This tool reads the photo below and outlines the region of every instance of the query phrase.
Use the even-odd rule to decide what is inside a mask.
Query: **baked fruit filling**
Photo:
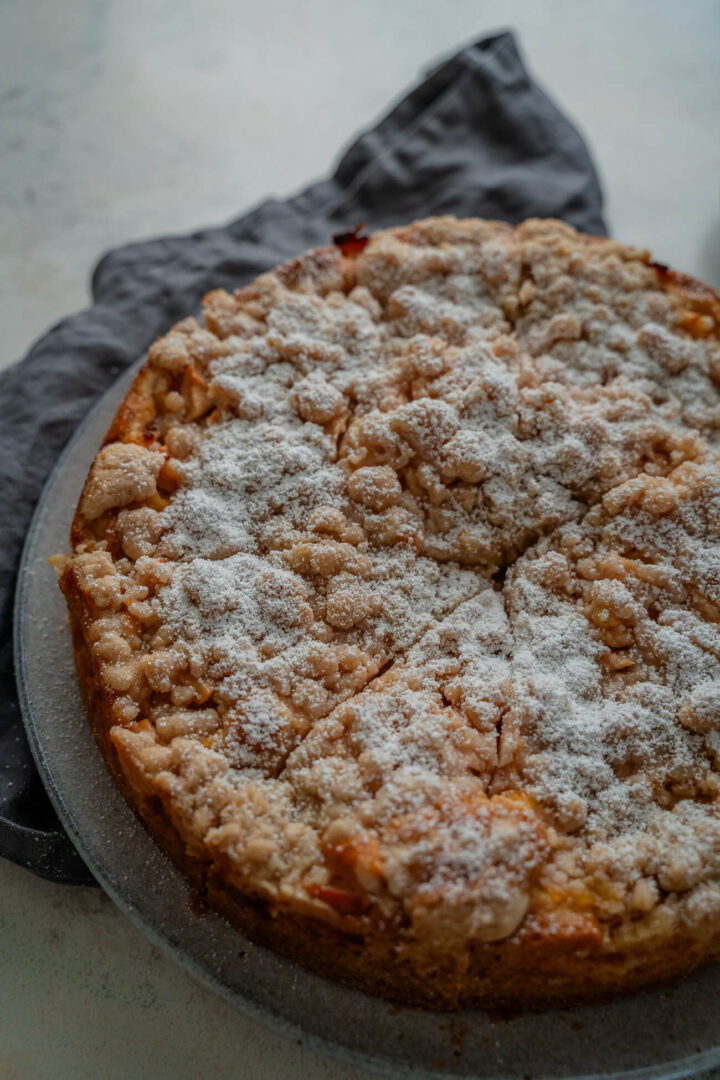
[[[542,1004],[612,992],[682,972],[720,951],[720,300],[708,289],[651,262],[648,253],[584,236],[555,221],[530,221],[517,227],[439,217],[301,256],[234,294],[210,293],[201,323],[188,318],[153,345],[92,467],[73,523],[70,557],[59,559],[85,700],[99,741],[122,786],[152,831],[237,925],[325,972],[390,996],[446,1007],[487,1003]]]

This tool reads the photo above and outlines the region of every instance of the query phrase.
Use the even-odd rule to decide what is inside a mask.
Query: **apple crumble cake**
[[[605,995],[682,974],[720,953],[720,298],[703,285],[650,260],[648,253],[538,219],[519,226],[439,217],[362,238],[356,231],[265,274],[243,290],[208,294],[201,323],[188,317],[153,345],[92,466],[72,526],[71,555],[57,560],[70,612],[80,682],[96,736],[117,781],[155,838],[192,879],[200,895],[253,938],[331,977],[398,1000],[444,1008],[472,1005],[539,1006]]]

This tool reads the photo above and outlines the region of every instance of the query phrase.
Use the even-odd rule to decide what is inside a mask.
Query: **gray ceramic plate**
[[[65,548],[72,514],[92,458],[129,383],[130,372],[100,401],[73,438],[49,479],[27,539],[19,576],[15,627],[18,686],[26,727],[37,765],[60,818],[94,875],[122,910],[160,947],[196,978],[239,1009],[285,1034],[303,1037],[342,1060],[394,1077],[554,1078],[581,1077],[680,1077],[720,1064],[720,966],[712,966],[677,987],[634,995],[610,1004],[522,1016],[497,1023],[480,1010],[452,1016],[391,1007],[388,1003],[328,982],[269,951],[252,945],[212,912],[197,918],[191,911],[186,881],[158,850],[114,786],[92,738],[77,688],[64,602],[46,557]]]

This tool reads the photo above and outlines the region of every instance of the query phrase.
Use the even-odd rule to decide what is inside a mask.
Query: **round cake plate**
[[[720,1063],[720,965],[711,965],[677,986],[640,993],[599,1005],[518,1015],[501,1021],[480,1010],[446,1014],[399,1007],[328,981],[266,949],[251,944],[213,911],[198,916],[192,911],[188,881],[159,850],[114,785],[91,734],[77,685],[65,604],[47,557],[66,548],[71,520],[87,471],[136,369],[123,376],[93,408],[64,451],[48,481],[29,530],[20,567],[15,610],[15,657],[21,709],[35,760],[59,817],[98,882],[149,939],[202,983],[238,1009],[287,1036],[300,1038],[347,1063],[393,1077],[472,1077],[478,1080],[559,1080],[563,1078],[672,1078],[690,1075]]]

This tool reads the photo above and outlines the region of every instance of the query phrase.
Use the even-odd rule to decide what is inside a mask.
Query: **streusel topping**
[[[160,797],[186,845],[217,860],[238,888],[329,920],[398,920],[433,948],[506,938],[534,911],[549,903],[584,911],[607,928],[652,911],[668,895],[689,893],[705,912],[720,908],[720,457],[720,352],[717,304],[702,292],[672,290],[646,254],[609,241],[590,241],[557,222],[529,222],[515,230],[491,223],[437,219],[377,235],[353,258],[333,249],[302,257],[235,294],[207,297],[204,327],[188,319],[153,346],[121,436],[98,454],[80,506],[73,571],[96,614],[88,633],[117,719],[112,735],[126,773],[137,789]]]

